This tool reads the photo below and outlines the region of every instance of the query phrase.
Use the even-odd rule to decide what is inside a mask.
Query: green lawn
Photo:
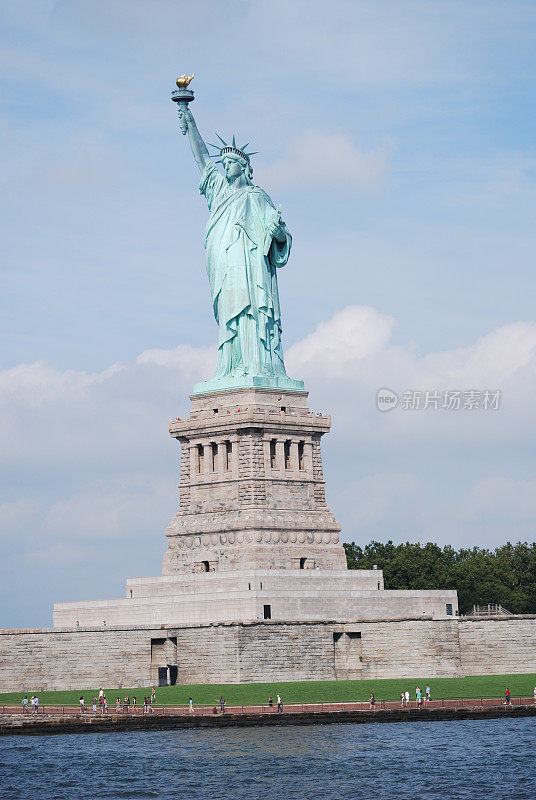
[[[480,676],[449,679],[431,679],[424,676],[420,678],[352,681],[323,681],[218,685],[191,685],[156,688],[158,705],[186,705],[191,695],[196,705],[213,705],[224,695],[228,705],[259,705],[267,702],[269,694],[275,699],[276,694],[280,693],[285,703],[301,702],[308,703],[356,701],[368,700],[372,691],[378,700],[398,700],[402,691],[408,689],[413,700],[417,683],[422,689],[429,683],[433,699],[496,697],[502,697],[507,686],[513,696],[532,696],[536,681],[536,673],[530,674]],[[78,705],[80,695],[84,694],[87,706],[98,691],[97,687],[91,690],[48,692],[39,692],[41,705]],[[138,704],[143,703],[144,695],[150,695],[150,688],[104,689],[110,706],[118,696],[136,696]],[[19,704],[25,692],[0,694],[0,705]]]

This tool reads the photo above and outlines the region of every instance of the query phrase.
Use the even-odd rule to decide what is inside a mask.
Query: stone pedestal
[[[181,445],[180,508],[166,532],[170,546],[163,559],[163,574],[255,569],[346,569],[345,553],[339,542],[340,527],[326,503],[320,444],[320,438],[330,430],[330,416],[310,412],[306,404],[307,392],[252,388],[241,388],[191,396],[192,407],[189,419],[177,419],[170,424],[170,433]]]

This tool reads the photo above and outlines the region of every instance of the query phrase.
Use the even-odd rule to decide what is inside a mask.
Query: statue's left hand
[[[279,242],[282,243],[286,240],[286,234],[284,230],[281,225],[274,221],[272,221],[269,226],[268,229],[269,234]]]

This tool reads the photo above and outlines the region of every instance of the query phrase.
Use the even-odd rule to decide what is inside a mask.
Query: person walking
[[[22,701],[22,709],[23,713],[27,712],[28,708],[28,704],[29,702],[27,696],[25,696]],[[535,703],[536,701],[536,687],[535,689]]]
[[[35,696],[34,699],[34,713],[36,713],[37,715],[39,708],[39,700],[38,696]]]
[[[283,705],[281,697],[278,693],[277,696],[277,712],[279,713],[283,713]]]
[[[97,713],[97,697],[93,697],[92,700],[92,711],[95,713]]]
[[[223,696],[221,696],[220,699],[220,710],[222,715],[226,714],[225,713],[226,707],[226,702]]]
[[[268,699],[268,705],[271,709],[273,706],[273,699],[271,695],[270,695]],[[535,699],[536,697],[536,688],[535,690]]]
[[[431,690],[429,685],[427,683],[425,689],[426,700],[427,704],[430,700],[431,698]]]
[[[189,712],[193,714],[194,712],[194,702],[192,697],[190,695],[189,700]]]
[[[535,685],[533,694],[534,698],[534,702],[536,705],[536,687]]]
[[[405,703],[406,707],[409,706],[410,697],[409,690],[406,690],[404,695],[405,699]]]
[[[507,686],[505,693],[505,705],[509,705],[510,703],[511,697],[509,688]]]
[[[80,710],[82,714],[85,713],[85,700],[84,695],[81,695],[79,700]]]
[[[373,693],[370,694],[369,705],[370,709],[375,709],[375,698]]]

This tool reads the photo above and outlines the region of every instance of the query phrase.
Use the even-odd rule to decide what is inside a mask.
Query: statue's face
[[[241,160],[237,159],[232,156],[225,155],[222,160],[222,165],[226,176],[228,180],[233,181],[237,178],[242,175],[244,171],[244,167]]]

